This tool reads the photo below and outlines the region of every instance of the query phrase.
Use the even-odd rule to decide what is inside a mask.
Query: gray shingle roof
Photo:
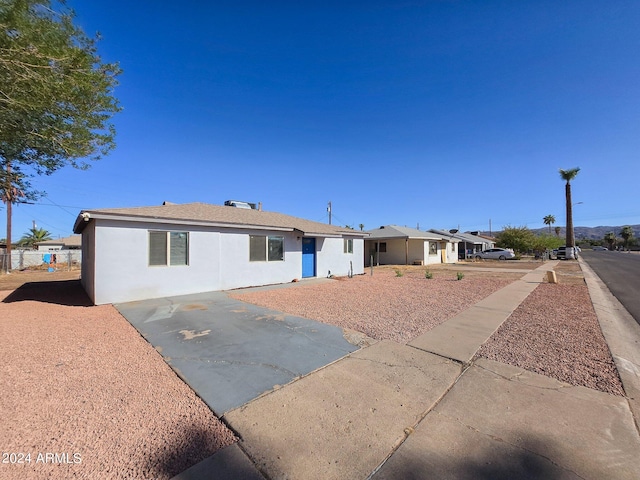
[[[81,246],[81,242],[82,238],[80,235],[74,235],[58,239],[47,240],[45,241],[37,242],[36,245],[44,245],[42,246],[51,245],[79,246]]]
[[[443,240],[443,236],[432,233],[411,228],[394,225],[387,225],[378,229],[372,230],[368,230],[369,235],[369,239],[381,239],[404,238],[416,239],[435,240]]]
[[[215,205],[197,202],[184,204],[167,204],[159,206],[87,210],[83,210],[77,218],[74,227],[74,233],[80,233],[87,222],[84,218],[114,218],[130,221],[138,221],[151,220],[161,223],[188,223],[209,224],[223,227],[236,228],[249,228],[253,227],[270,228],[289,230],[298,230],[304,234],[324,236],[340,236],[344,235],[365,237],[365,233],[342,227],[307,220],[275,212]]]

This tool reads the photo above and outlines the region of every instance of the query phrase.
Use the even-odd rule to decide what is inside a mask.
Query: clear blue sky
[[[33,182],[49,195],[34,205],[18,205],[14,210],[14,240],[30,228],[32,220],[58,237],[68,235],[80,209],[159,205],[162,201],[223,203],[227,198],[262,203],[264,209],[327,222],[327,202],[333,203],[333,223],[369,229],[385,224],[469,230],[500,230],[504,225],[542,227],[544,215],[556,215],[556,226],[564,226],[564,186],[557,169],[582,167],[573,188],[575,226],[640,224],[640,161],[640,1],[400,1],[197,1],[165,2],[109,0],[69,1],[80,25],[90,34],[102,33],[99,51],[105,61],[119,61],[124,71],[116,94],[125,110],[115,117],[118,148],[87,171],[63,170]]]

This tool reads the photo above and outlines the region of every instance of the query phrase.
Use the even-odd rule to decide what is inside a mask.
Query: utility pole
[[[327,209],[329,217],[329,225],[333,224],[332,223],[332,207],[331,200],[330,202],[329,200]]]

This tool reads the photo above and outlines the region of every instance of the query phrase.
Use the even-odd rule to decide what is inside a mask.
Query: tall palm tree
[[[620,234],[623,239],[624,239],[624,246],[627,250],[628,249],[629,241],[629,239],[633,237],[633,230],[631,226],[624,226],[621,231]]]
[[[613,232],[609,232],[604,235],[604,240],[608,243],[609,247],[609,250],[613,250],[614,245],[616,241],[616,234]]]
[[[559,172],[562,179],[566,181],[565,189],[566,205],[566,247],[575,247],[575,242],[572,211],[571,186],[570,182],[575,178],[580,170],[580,167],[567,170],[559,169]],[[574,255],[573,248],[567,250],[567,258],[573,259]]]
[[[562,227],[556,226],[554,229],[556,236],[558,237],[560,236],[561,228]]]
[[[46,229],[33,227],[26,233],[22,237],[19,241],[18,244],[22,246],[28,246],[30,247],[37,243],[42,241],[51,240],[51,234]]]
[[[548,225],[549,229],[549,234],[551,234],[551,225],[555,223],[556,221],[555,216],[553,215],[548,215],[543,218],[543,220],[544,224]]]

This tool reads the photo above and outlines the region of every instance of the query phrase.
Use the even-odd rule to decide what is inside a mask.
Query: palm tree
[[[629,239],[633,237],[633,230],[631,226],[624,226],[621,231],[620,234],[624,240],[624,246],[627,250],[628,249],[629,241]]]
[[[543,218],[544,225],[548,225],[549,229],[549,234],[551,234],[551,225],[555,223],[556,221],[555,216],[553,215],[548,215]]]
[[[364,224],[360,223],[359,226],[359,227],[362,232],[364,228]]]
[[[577,175],[581,168],[577,167],[569,170],[558,169],[562,179],[566,181],[565,189],[566,205],[566,247],[575,247],[575,239],[574,234],[572,210],[571,187],[570,183]],[[574,258],[573,248],[569,248],[567,254],[567,258],[572,259]]]
[[[33,227],[26,233],[22,237],[19,241],[18,244],[22,246],[27,246],[32,247],[37,243],[42,241],[51,240],[51,234],[46,229]]]
[[[556,236],[558,237],[560,236],[561,228],[562,227],[556,226],[554,229]]]
[[[613,250],[613,247],[616,241],[616,234],[613,232],[609,232],[604,235],[604,240],[608,243],[609,247],[609,250]]]

